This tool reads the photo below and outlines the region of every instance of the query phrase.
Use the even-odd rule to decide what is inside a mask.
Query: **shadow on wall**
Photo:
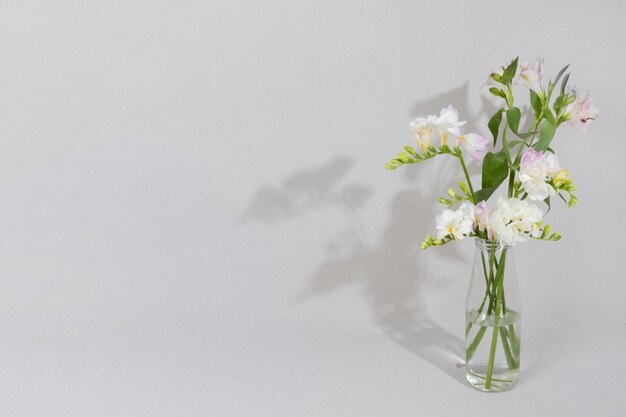
[[[324,207],[332,207],[345,216],[346,229],[327,244],[329,255],[314,271],[307,286],[299,296],[299,300],[330,293],[344,286],[357,284],[362,287],[376,324],[393,340],[437,367],[458,381],[464,382],[464,373],[457,369],[464,356],[464,341],[429,319],[422,293],[426,279],[427,266],[418,247],[422,238],[433,229],[433,220],[440,209],[433,202],[461,177],[461,170],[452,158],[435,158],[427,169],[405,168],[405,186],[397,192],[391,204],[389,218],[382,238],[377,241],[369,240],[362,225],[360,211],[372,196],[372,188],[366,185],[350,183],[342,186],[355,164],[354,160],[344,157],[336,157],[323,166],[294,174],[277,187],[267,187],[260,189],[244,214],[244,218],[270,223],[297,216]],[[479,116],[471,113],[467,98],[468,83],[461,87],[414,105],[414,115],[422,115],[436,112],[451,103],[458,108],[462,120],[468,119],[468,131],[476,131],[476,126],[469,121],[491,113],[488,103],[484,102]],[[453,246],[440,251],[440,255],[446,257],[446,262],[458,262],[462,260],[457,247]],[[446,286],[445,280],[434,277],[437,285]],[[389,157],[396,150],[390,149]],[[479,169],[474,165],[470,171]]]

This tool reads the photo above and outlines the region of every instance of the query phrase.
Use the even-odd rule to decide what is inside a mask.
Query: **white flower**
[[[446,131],[456,136],[460,135],[460,127],[466,124],[466,121],[459,121],[458,110],[451,105],[448,106],[448,107],[441,109],[439,117],[438,116],[435,123],[441,132]]]
[[[436,116],[431,115],[424,118],[418,118],[411,122],[410,125],[413,130],[416,137],[416,141],[420,148],[424,151],[432,146],[432,138],[433,128],[436,124]]]
[[[474,205],[468,202],[462,202],[457,212],[461,215],[464,220],[468,220],[472,221],[472,225],[474,223],[475,219],[475,209]]]
[[[556,155],[549,152],[539,152],[529,148],[524,151],[522,156],[519,176],[523,189],[528,193],[528,197],[532,200],[543,200],[550,196],[555,195],[555,189],[547,183],[552,178],[556,177],[563,169]]]
[[[466,121],[460,121],[457,109],[450,105],[445,108],[441,109],[439,116],[433,115],[417,118],[409,124],[415,133],[417,143],[424,152],[433,146],[433,135],[434,131],[438,135],[440,142],[440,146],[447,145],[448,138],[452,136],[456,138],[456,142],[455,146],[459,146],[465,151],[469,153],[474,159],[479,160],[483,157],[487,150],[488,140],[480,135],[472,133],[466,134],[462,134],[460,128],[466,124]]]
[[[528,198],[535,201],[544,200],[550,196],[555,196],[555,191],[552,186],[547,183],[544,178],[540,177],[531,177],[520,173],[520,180],[525,191],[528,195]]]
[[[437,216],[436,219],[437,238],[441,239],[447,236],[450,236],[457,240],[461,240],[472,232],[474,227],[474,207],[469,203],[463,202],[459,209],[455,211],[447,209]]]
[[[494,238],[503,244],[508,246],[512,246],[527,241],[530,235],[536,234],[543,216],[542,211],[534,205],[522,200],[515,198],[507,198],[500,196],[497,201],[497,206],[489,218],[489,226]]]

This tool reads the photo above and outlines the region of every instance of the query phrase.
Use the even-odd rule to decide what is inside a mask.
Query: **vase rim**
[[[487,249],[492,250],[496,250],[509,249],[510,247],[511,246],[505,245],[498,240],[490,240],[477,237],[475,239],[475,244],[477,248]]]

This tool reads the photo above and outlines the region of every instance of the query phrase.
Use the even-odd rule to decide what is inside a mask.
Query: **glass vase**
[[[514,387],[519,380],[520,358],[521,317],[520,298],[511,248],[494,241],[476,239],[476,249],[470,284],[466,301],[466,329],[465,333],[466,345],[466,379],[472,387],[480,391],[493,392],[505,391]]]

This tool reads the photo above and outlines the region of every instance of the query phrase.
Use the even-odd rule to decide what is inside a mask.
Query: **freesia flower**
[[[459,209],[455,211],[447,209],[437,216],[436,219],[437,238],[440,239],[449,236],[457,240],[461,240],[473,231],[474,223],[474,207],[469,203],[464,202]]]
[[[494,239],[491,233],[491,229],[489,225],[489,219],[491,214],[493,210],[489,210],[485,201],[483,201],[475,205],[475,227],[477,227],[480,232],[486,231],[489,239]]]
[[[441,109],[439,116],[433,115],[418,118],[411,122],[410,125],[414,132],[417,143],[424,152],[433,146],[433,136],[435,132],[438,136],[440,141],[440,146],[448,145],[448,138],[451,136],[456,138],[455,146],[459,146],[465,151],[469,153],[474,159],[479,160],[483,157],[487,150],[487,146],[489,142],[486,138],[474,133],[466,134],[462,134],[460,128],[467,123],[459,120],[458,110],[451,105]]]
[[[519,174],[519,179],[524,190],[528,193],[528,197],[532,200],[543,200],[550,196],[555,195],[555,189],[548,183],[550,178],[554,178],[560,173],[561,177],[564,178],[563,170],[557,157],[554,153],[536,151],[531,148],[527,148],[522,155]]]
[[[527,166],[536,161],[540,159],[542,155],[542,152],[538,151],[536,151],[532,148],[529,147],[523,152],[521,160],[521,163]]]
[[[472,204],[468,202],[463,202],[460,206],[458,210],[457,210],[464,220],[468,220],[472,221],[472,229],[474,228],[475,216],[475,206]]]
[[[543,216],[543,212],[536,206],[525,201],[514,198],[507,198],[500,196],[497,201],[497,206],[489,218],[489,225],[494,238],[503,244],[508,246],[512,246],[527,241],[531,235],[536,234]]]
[[[447,144],[447,140],[450,134],[457,136],[460,134],[460,127],[466,124],[466,121],[459,121],[458,110],[451,105],[440,110],[440,114],[435,121],[440,138],[441,144],[442,146]]]
[[[451,105],[447,107],[441,109],[440,114],[437,118],[435,123],[440,129],[445,130],[458,135],[460,131],[460,127],[466,124],[466,121],[459,121],[459,117],[458,110]]]
[[[457,137],[456,146],[460,146],[462,149],[470,154],[470,156],[476,160],[480,160],[484,156],[487,151],[489,140],[480,135],[473,133],[468,134],[462,134]]]
[[[435,126],[436,118],[435,116],[428,116],[424,118],[418,118],[410,123],[410,125],[414,132],[416,139],[417,143],[423,151],[427,149],[432,146],[432,139],[433,127]]]
[[[573,126],[577,123],[581,124],[582,131],[586,133],[589,125],[599,116],[599,109],[594,106],[591,99],[588,94],[583,95],[572,89],[571,93],[576,95],[576,101],[572,103],[565,109],[565,114],[569,124]]]

